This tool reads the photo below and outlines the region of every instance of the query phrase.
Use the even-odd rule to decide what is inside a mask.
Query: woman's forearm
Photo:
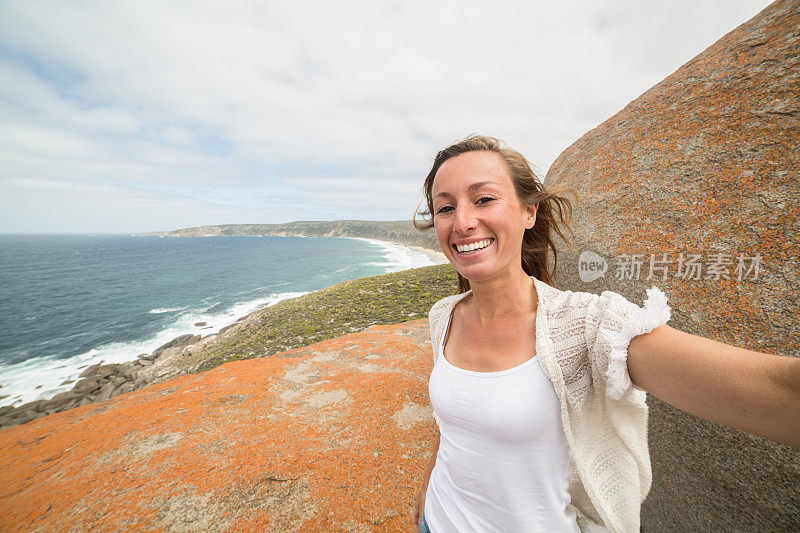
[[[664,401],[690,414],[798,448],[800,442],[800,359],[752,351],[674,329],[667,325],[661,325],[649,333],[640,335],[631,340],[628,348],[627,367],[632,383]]]
[[[438,452],[440,437],[440,435],[437,431],[437,435],[432,448],[431,455],[423,480],[422,487],[421,489],[423,492],[427,490],[428,483],[433,469],[435,465],[436,459]]]

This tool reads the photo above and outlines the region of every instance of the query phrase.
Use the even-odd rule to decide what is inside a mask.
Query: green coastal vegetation
[[[229,361],[269,356],[284,351],[359,331],[374,325],[385,325],[425,318],[431,306],[441,298],[455,293],[457,285],[455,270],[448,263],[352,280],[256,311],[246,321],[223,333],[196,358],[191,358],[192,367],[184,370],[192,372],[205,371]]]

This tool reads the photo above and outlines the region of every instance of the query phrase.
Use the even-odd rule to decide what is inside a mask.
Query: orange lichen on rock
[[[574,248],[561,243],[555,285],[561,289],[597,293],[610,289],[639,304],[652,284],[663,290],[672,309],[671,327],[754,351],[800,357],[800,304],[800,89],[800,0],[778,0],[726,35],[567,148],[550,167],[544,183],[551,188],[571,187],[579,197],[572,224]],[[654,482],[641,511],[643,531],[800,531],[800,474],[796,450],[693,417],[650,395],[649,442]],[[600,277],[583,276],[599,263],[607,268]],[[581,260],[581,252],[591,252],[608,264],[603,265],[595,258]]]
[[[361,332],[268,357],[228,363],[202,374],[184,376],[103,402],[73,409],[0,431],[0,531],[58,530],[347,531],[401,530],[408,527],[410,513],[435,434],[426,384],[433,363],[425,320],[388,326],[375,326]]]
[[[670,270],[667,279],[637,280],[660,284],[675,309],[692,310],[699,319],[686,321],[695,333],[771,353],[798,354],[796,330],[800,224],[800,195],[798,189],[800,166],[800,39],[796,30],[800,24],[800,0],[780,0],[732,31],[567,148],[550,167],[545,182],[548,186],[573,188],[579,199],[572,226],[579,251],[590,250],[610,259],[636,255],[643,260],[642,279],[648,274],[651,254],[655,263],[666,255]],[[697,256],[704,269],[718,259],[731,280],[719,280],[702,273],[701,280],[679,274],[680,254]],[[576,268],[556,279],[560,287],[596,292],[622,289],[602,278],[589,285],[579,280]],[[763,293],[758,297],[743,298],[734,292],[740,287]],[[759,273],[736,273],[740,260],[745,270],[755,264],[758,255]],[[725,337],[728,324],[745,325],[735,336]]]

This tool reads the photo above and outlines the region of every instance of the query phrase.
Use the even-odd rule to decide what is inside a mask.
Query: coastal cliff
[[[421,232],[415,228],[410,221],[378,221],[340,220],[338,221],[299,221],[281,224],[237,224],[204,226],[161,232],[144,233],[141,235],[160,235],[172,237],[246,236],[288,236],[311,237],[348,237],[372,239],[435,250],[439,249],[436,237],[432,230]]]

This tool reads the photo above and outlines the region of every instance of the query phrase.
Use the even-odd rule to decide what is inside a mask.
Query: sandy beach
[[[446,257],[440,250],[436,250],[414,246],[406,246],[409,248],[426,254],[434,261],[442,264],[448,262]]]

